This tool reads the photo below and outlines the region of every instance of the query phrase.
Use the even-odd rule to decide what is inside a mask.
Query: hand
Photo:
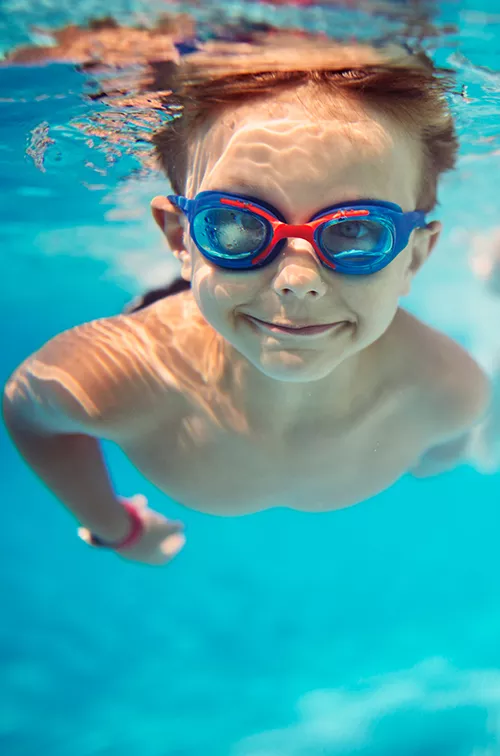
[[[127,499],[138,510],[144,525],[144,529],[140,538],[133,546],[123,549],[116,549],[115,553],[124,559],[150,565],[162,565],[167,563],[183,548],[185,541],[182,522],[169,520],[162,515],[148,508],[146,496],[138,494]],[[78,535],[91,546],[91,539],[90,532],[85,528],[79,528]]]
[[[470,258],[471,267],[476,276],[485,282],[490,292],[494,294],[500,295],[500,226],[485,234],[477,234],[472,241],[472,248]]]

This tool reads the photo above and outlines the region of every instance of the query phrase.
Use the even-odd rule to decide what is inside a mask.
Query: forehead
[[[418,144],[391,120],[340,97],[332,106],[330,118],[315,119],[302,103],[277,101],[253,103],[225,112],[204,127],[191,147],[187,192],[190,197],[202,190],[223,190],[255,195],[270,202],[285,214],[299,212],[305,216],[331,204],[353,199],[377,199],[395,202],[407,210],[415,209],[420,170],[420,157]]]

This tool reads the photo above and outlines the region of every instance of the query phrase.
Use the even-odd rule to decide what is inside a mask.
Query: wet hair
[[[340,96],[348,102],[357,102],[391,118],[419,143],[422,155],[421,176],[417,207],[426,211],[432,210],[437,202],[437,184],[441,174],[455,167],[458,149],[458,142],[447,98],[454,85],[450,70],[436,68],[428,56],[397,46],[377,47],[368,45],[336,43],[325,39],[285,39],[273,38],[258,45],[244,45],[237,51],[206,50],[186,57],[176,66],[169,87],[173,92],[164,98],[163,103],[175,117],[152,137],[157,158],[176,194],[184,194],[188,170],[188,149],[202,126],[224,111],[245,103],[284,94],[307,103],[311,116],[332,117],[334,106]]]

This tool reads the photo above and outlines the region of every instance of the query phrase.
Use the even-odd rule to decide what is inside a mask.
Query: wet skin
[[[96,321],[59,335],[19,368],[8,388],[14,406],[36,408],[36,424],[57,433],[74,433],[114,440],[142,472],[165,493],[189,507],[224,515],[238,515],[280,505],[314,512],[344,507],[371,497],[420,464],[433,447],[454,448],[483,413],[488,400],[487,382],[477,364],[456,344],[399,308],[399,298],[408,292],[414,275],[427,258],[439,235],[439,223],[413,232],[407,247],[388,267],[370,276],[343,276],[321,266],[309,242],[290,238],[278,258],[266,268],[243,274],[219,269],[204,259],[190,238],[185,220],[163,196],[153,199],[153,213],[192,288],[136,313]],[[236,109],[206,125],[191,150],[187,196],[209,189],[246,194],[273,204],[291,224],[302,224],[326,206],[358,199],[383,200],[398,203],[404,211],[416,209],[420,164],[417,144],[390,121],[357,105],[339,101],[330,120],[312,120],[306,107],[286,97]],[[445,452],[441,467],[450,466]]]

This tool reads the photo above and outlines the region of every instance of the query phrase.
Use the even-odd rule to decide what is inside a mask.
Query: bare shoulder
[[[478,422],[486,413],[490,400],[490,384],[488,378],[480,366],[464,348],[448,336],[425,324],[405,311],[401,311],[398,326],[398,337],[402,345],[405,368],[411,376],[416,388],[418,409],[428,421],[438,437],[449,438],[464,432]]]
[[[154,416],[178,412],[183,394],[183,382],[186,372],[191,371],[191,385],[196,382],[196,365],[188,366],[189,356],[196,353],[187,347],[196,334],[196,324],[190,325],[178,297],[172,297],[169,303],[165,300],[137,313],[101,319],[83,324],[57,335],[25,361],[14,374],[6,389],[6,393],[17,393],[20,401],[29,399],[30,411],[63,414],[68,423],[105,437],[140,432],[140,426]]]

